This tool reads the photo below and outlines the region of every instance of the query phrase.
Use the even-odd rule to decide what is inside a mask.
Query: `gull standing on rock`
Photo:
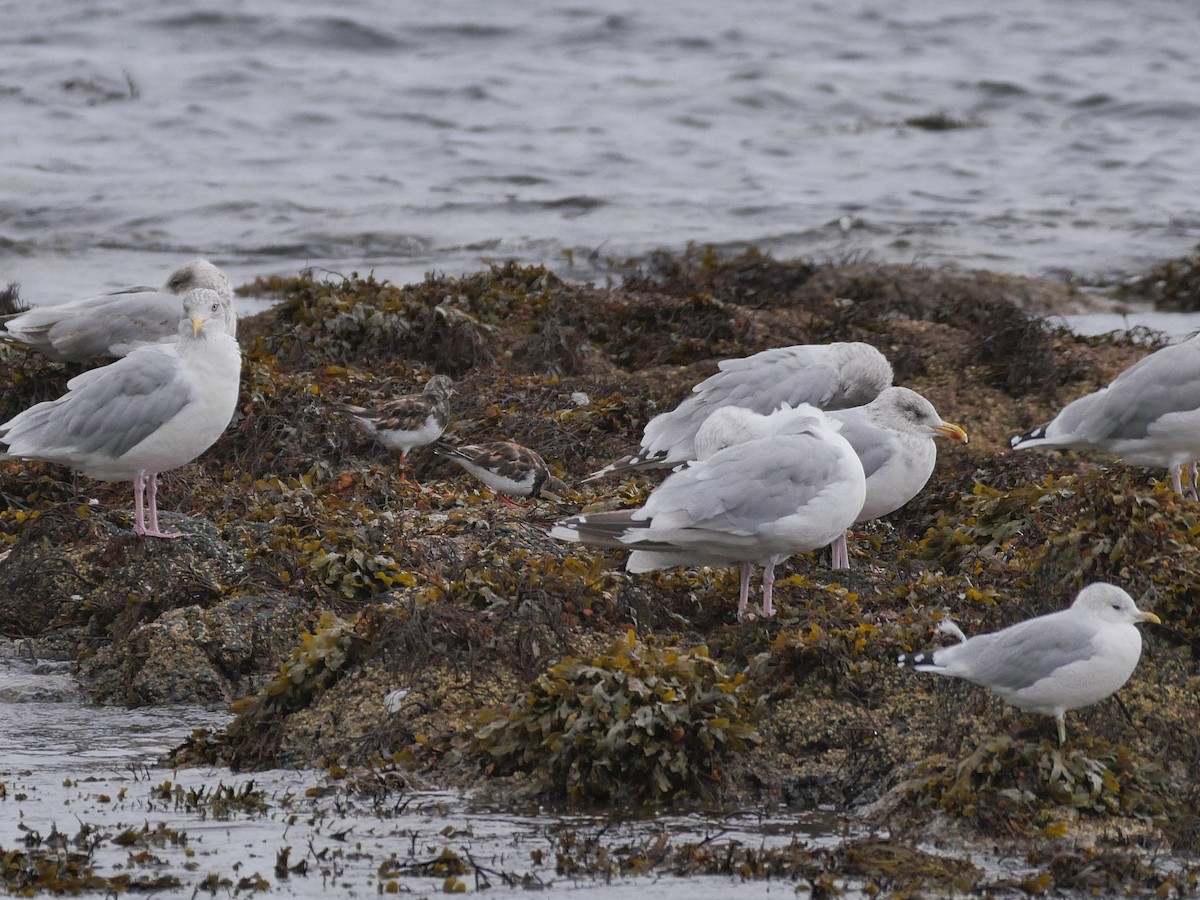
[[[823,412],[809,405],[777,410],[763,429],[767,436],[733,443],[670,474],[649,496],[643,508],[583,514],[560,521],[549,533],[555,538],[598,546],[633,550],[626,564],[627,571],[641,572],[686,565],[740,565],[740,590],[737,617],[742,620],[748,600],[751,566],[763,566],[762,615],[773,615],[774,567],[793,554],[826,546],[856,519],[865,499],[865,477],[856,453]]]
[[[718,372],[693,387],[692,394],[671,411],[656,416],[646,424],[640,450],[589,475],[584,481],[644,468],[672,467],[697,458],[694,441],[697,430],[714,410],[728,406],[742,407],[766,415],[785,405],[791,407],[808,404],[824,410],[852,407],[867,403],[892,382],[892,367],[883,354],[867,343],[843,342],[820,345],[798,345],[766,350],[747,357],[718,362]]]
[[[342,403],[333,404],[332,408],[337,412],[352,419],[368,434],[390,449],[398,451],[400,464],[404,463],[409,452],[432,443],[442,435],[451,417],[449,398],[454,392],[453,381],[446,375],[434,375],[429,380],[421,393],[400,396],[372,408]]]
[[[1069,609],[1029,619],[996,632],[977,635],[941,649],[899,656],[899,662],[919,671],[960,678],[988,688],[1016,707],[1056,718],[1060,744],[1065,742],[1065,712],[1097,703],[1119,690],[1133,673],[1141,655],[1142,637],[1135,625],[1140,622],[1161,623],[1157,615],[1139,610],[1128,593],[1112,584],[1094,583],[1082,589]]]
[[[943,421],[931,403],[919,393],[903,387],[887,387],[868,404],[850,409],[832,411],[827,415],[842,426],[840,432],[850,443],[862,463],[866,477],[866,501],[855,522],[860,523],[876,519],[897,510],[916,496],[926,485],[935,467],[937,452],[934,438],[943,437],[966,444],[968,440],[966,432],[958,425]],[[849,569],[846,533],[842,533],[833,543],[831,549],[831,568]]]
[[[1098,449],[1136,465],[1167,467],[1174,492],[1183,495],[1182,470],[1200,455],[1200,337],[1154,351],[1120,374],[1106,387],[1070,402],[1053,420],[1011,440],[1013,449]],[[1190,476],[1185,491],[1194,499],[1198,494]]]
[[[180,318],[183,313],[182,298],[189,290],[211,289],[233,306],[232,286],[226,275],[212,263],[198,258],[185,263],[172,273],[162,287],[136,287],[53,305],[37,306],[22,312],[0,317],[0,339],[26,346],[53,360],[61,362],[89,362],[96,359],[124,356],[139,345],[175,342]]]
[[[184,294],[175,343],[142,345],[109,365],[85,372],[70,380],[64,397],[35,405],[0,426],[0,444],[7,444],[6,456],[60,463],[101,481],[131,480],[135,497],[135,532],[141,536],[172,539],[181,535],[159,530],[156,500],[156,475],[193,461],[219,438],[233,417],[238,397],[241,363],[239,347],[234,335],[236,319],[231,300],[210,289],[197,289]]]

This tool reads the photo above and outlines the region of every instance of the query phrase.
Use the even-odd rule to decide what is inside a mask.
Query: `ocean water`
[[[569,278],[604,279],[611,260],[697,241],[735,249],[752,242],[780,257],[869,257],[1066,277],[1109,279],[1188,252],[1200,237],[1200,14],[1188,0],[1013,0],[891,0],[593,3],[529,0],[283,2],[0,0],[0,284],[18,281],[28,302],[53,302],[134,283],[158,283],[187,257],[207,255],[239,280],[311,267],[411,281],[430,271],[458,274],[505,257],[547,263]],[[911,122],[937,115],[967,127],[930,131]]]
[[[666,849],[709,841],[718,855],[739,849],[831,848],[870,833],[862,826],[818,811],[752,810],[713,814],[620,814],[551,812],[534,808],[500,810],[482,806],[460,792],[406,789],[397,782],[385,794],[372,779],[355,784],[328,779],[318,772],[277,770],[240,774],[221,767],[172,770],[159,760],[197,728],[220,726],[229,716],[197,705],[125,710],[88,704],[77,694],[65,663],[34,663],[0,646],[0,697],[6,725],[0,732],[0,850],[48,854],[51,860],[87,852],[89,864],[100,878],[129,877],[144,884],[168,876],[179,880],[175,889],[142,890],[152,896],[271,895],[305,898],[372,897],[394,892],[429,897],[443,893],[447,874],[431,864],[444,853],[473,862],[479,871],[460,878],[472,891],[491,885],[491,895],[517,896],[536,888],[545,896],[580,895],[610,899],[652,896],[670,900],[735,900],[794,894],[794,884],[718,876],[676,877],[667,865],[644,877],[556,871],[557,855],[569,839],[636,851],[664,840]],[[288,873],[275,867],[280,852],[287,852]],[[859,885],[847,884],[848,897],[867,896]]]

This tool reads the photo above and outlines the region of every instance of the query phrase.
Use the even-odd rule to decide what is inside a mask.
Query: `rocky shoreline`
[[[1084,338],[1048,326],[1039,315],[1118,302],[1068,285],[987,273],[859,263],[825,267],[749,254],[725,260],[702,252],[633,262],[620,286],[572,286],[545,269],[508,266],[401,287],[357,277],[329,283],[302,276],[251,285],[280,304],[238,325],[245,360],[239,411],[226,435],[195,464],[159,478],[164,522],[187,540],[139,541],[129,529],[128,485],[100,485],[51,466],[0,460],[0,633],[44,655],[71,656],[85,694],[103,704],[232,703],[237,716],[224,732],[198,734],[176,752],[177,764],[219,762],[240,769],[317,766],[337,777],[387,771],[397,784],[458,785],[495,801],[597,806],[820,808],[884,831],[906,877],[830,858],[826,874],[916,893],[1006,889],[1184,894],[1195,890],[1200,703],[1194,654],[1200,569],[1195,504],[1170,494],[1162,474],[1078,454],[1011,453],[1007,440],[1113,376],[1152,348],[1140,333]],[[546,526],[585,507],[636,505],[659,480],[651,475],[578,485],[579,477],[635,447],[645,420],[674,404],[721,359],[790,343],[867,340],[893,361],[897,383],[918,390],[971,435],[968,447],[944,447],[927,489],[897,514],[855,530],[849,572],[832,572],[822,554],[799,555],[780,568],[774,619],[735,623],[736,573],[702,568],[629,576],[621,556],[551,541]],[[1117,697],[1069,716],[1069,742],[1058,748],[1051,719],[1023,716],[981,689],[899,670],[896,655],[930,643],[937,621],[949,613],[969,635],[1066,606],[1084,583],[1111,580],[1159,615],[1136,673]],[[506,505],[447,461],[417,450],[409,473],[328,407],[404,394],[433,372],[452,375],[459,386],[447,438],[460,443],[510,439],[537,449],[573,489],[566,502]],[[3,418],[59,392],[75,369],[8,351]],[[983,845],[1026,857],[1034,876],[1011,885],[959,865],[922,876],[931,842],[949,859]],[[1194,260],[1177,260],[1129,287],[1172,309],[1196,294]],[[604,738],[621,721],[621,741]]]

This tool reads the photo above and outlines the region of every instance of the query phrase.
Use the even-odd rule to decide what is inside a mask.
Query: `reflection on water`
[[[457,792],[409,791],[379,775],[354,783],[327,781],[316,772],[276,771],[242,774],[223,769],[170,770],[156,760],[196,728],[221,723],[223,711],[183,706],[131,710],[87,705],[76,693],[64,663],[46,664],[0,659],[0,707],[6,724],[0,733],[0,849],[89,856],[88,863],[101,878],[130,877],[135,884],[224,894],[267,889],[297,897],[372,896],[385,892],[439,893],[458,884],[471,891],[487,887],[602,891],[605,898],[642,897],[651,885],[656,896],[697,898],[766,895],[771,883],[726,877],[622,876],[615,860],[606,867],[605,854],[641,855],[673,844],[709,842],[724,849],[835,845],[856,834],[825,815],[734,813],[720,816],[670,815],[630,818],[482,808]],[[773,887],[790,895],[792,883]]]

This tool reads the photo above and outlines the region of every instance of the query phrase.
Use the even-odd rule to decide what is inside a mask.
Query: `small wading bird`
[[[413,449],[431,444],[442,435],[451,417],[449,398],[454,392],[453,380],[444,375],[435,375],[429,379],[421,393],[400,396],[373,407],[367,407],[343,403],[330,404],[333,410],[355,421],[362,430],[380,443],[399,454],[399,462],[403,465]]]
[[[825,410],[858,406],[869,402],[891,383],[893,374],[889,361],[872,346],[858,341],[817,345],[798,345],[771,349],[746,357],[718,362],[718,372],[693,387],[692,394],[671,411],[655,416],[645,427],[640,449],[635,454],[617,461],[588,476],[584,481],[646,468],[669,468],[697,458],[694,441],[697,431],[712,412],[726,406],[741,407],[767,416],[783,405],[791,407],[807,404]]]
[[[176,341],[184,294],[196,289],[212,289],[233,308],[233,287],[222,271],[205,259],[194,259],[175,269],[162,287],[134,287],[54,305],[44,305],[0,318],[0,339],[26,346],[55,361],[82,363],[104,358],[121,357],[140,345]],[[236,318],[229,334],[236,337]]]
[[[768,417],[767,436],[733,443],[672,473],[652,492],[642,508],[582,514],[559,522],[549,533],[555,538],[597,546],[632,550],[625,567],[631,572],[644,572],[677,566],[737,564],[741,573],[737,618],[742,620],[747,605],[751,568],[755,563],[763,567],[762,615],[773,615],[774,566],[795,553],[827,546],[854,521],[865,500],[865,477],[856,453],[823,412],[807,404],[796,408],[784,407]]]
[[[536,452],[513,442],[502,441],[482,444],[457,446],[439,444],[434,449],[435,454],[452,460],[499,495],[504,502],[512,504],[508,497],[525,497],[537,500],[541,497],[558,500],[568,491],[567,485],[551,473],[543,458]]]
[[[945,648],[899,656],[899,662],[920,671],[964,679],[987,688],[1018,708],[1055,717],[1060,745],[1065,742],[1065,712],[1097,703],[1119,690],[1131,676],[1141,655],[1142,641],[1136,622],[1161,623],[1157,615],[1139,610],[1127,592],[1113,585],[1098,582],[1082,589],[1070,608],[1024,621],[995,632],[977,635]]]
[[[0,444],[7,445],[7,456],[60,463],[101,481],[130,480],[135,497],[135,533],[145,537],[174,538],[180,535],[159,530],[156,497],[156,475],[191,462],[215,442],[231,421],[237,403],[241,364],[240,350],[233,335],[236,319],[231,301],[212,290],[199,289],[184,295],[176,343],[142,345],[109,365],[82,373],[69,381],[64,397],[35,405],[0,426]]]

